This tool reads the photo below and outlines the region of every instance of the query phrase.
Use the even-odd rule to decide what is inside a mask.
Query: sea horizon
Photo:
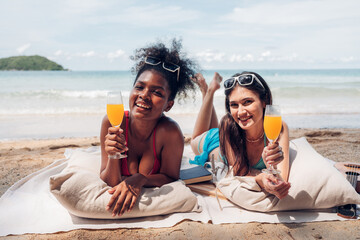
[[[122,90],[126,108],[131,87],[135,77],[129,70],[118,70],[84,71],[79,71],[0,71],[0,81],[1,85],[0,94],[0,140],[65,137],[75,137],[98,136],[102,117],[105,115],[106,93],[110,90]],[[274,104],[281,105],[283,118],[291,128],[360,128],[360,69],[355,68],[347,69],[245,69],[249,71],[254,71],[260,74],[268,83],[273,94]],[[177,121],[185,134],[191,134],[194,123],[201,104],[201,95],[198,90],[185,101],[177,101],[167,115]],[[219,119],[225,114],[224,103],[224,93],[223,87],[215,93],[214,103]],[[220,73],[225,80],[235,73],[244,70],[205,70],[201,72],[209,83],[215,71]]]

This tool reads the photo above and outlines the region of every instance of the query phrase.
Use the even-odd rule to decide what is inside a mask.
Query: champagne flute
[[[269,141],[271,145],[278,137],[281,131],[282,125],[281,113],[280,106],[276,105],[266,105],[264,120],[264,129],[266,136]],[[276,169],[271,165],[266,169],[263,169],[263,172],[275,175],[280,174],[280,171]]]
[[[112,91],[107,93],[107,115],[110,122],[113,127],[120,127],[121,124],[123,119],[124,113],[124,106],[121,91]],[[113,155],[108,155],[109,159],[118,159],[128,157],[125,155],[117,152],[117,153]]]

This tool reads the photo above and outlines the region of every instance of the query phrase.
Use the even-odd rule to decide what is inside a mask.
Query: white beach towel
[[[160,216],[130,219],[112,220],[105,220],[81,218],[71,215],[57,200],[50,192],[49,187],[49,177],[61,172],[67,166],[68,158],[66,158],[57,161],[50,165],[22,179],[9,188],[0,199],[0,236],[5,236],[11,234],[40,233],[53,233],[63,231],[68,231],[78,229],[102,229],[125,228],[151,228],[170,227],[184,220],[191,220],[206,223],[210,222],[214,224],[231,223],[265,222],[268,223],[292,223],[322,221],[345,220],[337,215],[334,208],[317,211],[293,211],[264,213],[248,211],[241,208],[225,200],[219,200],[223,210],[220,210],[216,198],[212,197],[197,195],[198,203],[202,208],[202,212],[178,213]],[[194,156],[191,151],[190,146],[186,146],[182,164],[182,168],[189,167],[188,159]],[[99,151],[93,148],[83,151]],[[66,154],[67,157],[72,153],[68,151]]]

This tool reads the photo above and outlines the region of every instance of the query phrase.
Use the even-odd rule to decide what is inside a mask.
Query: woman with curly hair
[[[124,118],[120,127],[112,127],[106,115],[102,122],[100,139],[102,156],[100,175],[103,181],[113,188],[109,191],[112,197],[106,208],[112,211],[113,217],[117,214],[121,215],[126,211],[130,211],[134,206],[142,187],[158,187],[178,179],[184,145],[183,135],[178,124],[170,118],[164,115],[164,112],[168,112],[173,106],[175,98],[179,96],[183,98],[187,96],[187,90],[194,90],[194,84],[190,78],[194,73],[195,63],[179,53],[182,47],[181,42],[174,39],[171,48],[167,48],[163,43],[158,43],[145,48],[137,49],[131,59],[137,61],[133,71],[136,75],[129,98],[129,111],[125,113]],[[128,157],[120,159],[112,159],[107,157],[117,153],[125,153]]]

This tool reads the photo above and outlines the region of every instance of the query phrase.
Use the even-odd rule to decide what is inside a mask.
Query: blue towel
[[[208,161],[209,157],[209,153],[214,149],[218,147],[219,147],[219,129],[217,128],[213,128],[208,131],[206,136],[204,140],[203,148],[203,152],[199,155],[195,156],[194,160],[189,160],[190,163],[193,164],[205,166],[203,165]]]

